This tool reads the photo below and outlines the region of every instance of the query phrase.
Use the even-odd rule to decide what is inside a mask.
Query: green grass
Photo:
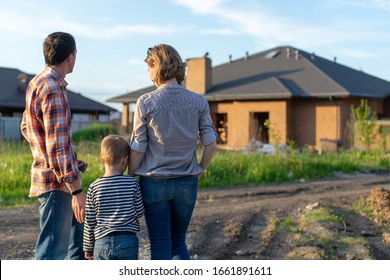
[[[364,198],[362,197],[352,203],[350,207],[351,211],[357,214],[360,214],[370,219],[371,220],[378,221],[382,221],[380,222],[379,222],[383,227],[390,231],[390,222],[385,219],[383,219],[383,216],[375,211],[375,207],[366,203]]]
[[[206,188],[213,187],[230,186],[252,184],[292,181],[303,179],[308,180],[317,178],[332,177],[334,171],[348,173],[365,170],[390,170],[390,155],[379,151],[363,152],[357,151],[338,153],[329,153],[321,155],[313,154],[304,152],[300,154],[292,153],[285,155],[270,156],[256,153],[250,153],[219,151],[214,158],[206,173],[199,185]]]
[[[314,209],[305,213],[305,217],[309,220],[313,220],[317,222],[324,222],[330,225],[335,225],[344,223],[343,222],[343,217],[340,216],[333,212],[330,208],[324,207],[319,207],[321,208]]]
[[[296,222],[295,222],[293,217],[291,216],[289,216],[279,220],[277,224],[277,228],[280,228],[287,231],[291,233],[303,233],[303,231]]]
[[[351,206],[351,210],[355,213],[359,214],[361,213],[368,216],[372,215],[372,214],[374,211],[374,207],[365,203],[365,199],[361,197],[362,198],[360,198],[352,203]]]
[[[37,199],[27,197],[28,196],[30,185],[30,170],[33,159],[28,143],[24,141],[19,143],[0,141],[0,152],[1,156],[0,163],[0,207],[17,206],[37,203]],[[103,175],[104,167],[99,161],[100,143],[93,141],[80,141],[76,146],[76,150],[78,154],[78,158],[88,162],[88,167],[86,172],[82,174],[82,178],[83,188],[86,190],[89,185],[97,178]]]
[[[302,178],[306,180],[333,176],[333,171],[350,172],[365,170],[390,170],[390,154],[377,151],[367,152],[352,151],[335,154],[331,153],[320,155],[303,152],[301,153],[291,152],[286,155],[269,156],[256,153],[218,151],[204,176],[199,183],[200,188],[208,188],[229,187],[241,185],[279,182],[296,181]],[[24,141],[19,143],[0,141],[0,207],[15,206],[26,204],[36,203],[36,199],[28,198],[30,179],[30,167],[33,161],[28,144]],[[100,141],[107,133],[116,133],[116,131],[106,130],[98,128],[99,133],[87,131],[80,132],[76,142],[76,150],[79,159],[86,161],[89,165],[86,172],[81,177],[85,191],[92,182],[103,174],[103,166],[99,160]]]

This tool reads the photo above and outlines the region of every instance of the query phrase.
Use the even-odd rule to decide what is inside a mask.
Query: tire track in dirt
[[[187,241],[191,255],[196,259],[280,259],[289,258],[288,252],[295,243],[286,243],[282,236],[274,236],[272,229],[274,220],[304,210],[307,205],[317,202],[322,205],[341,208],[363,196],[368,196],[372,188],[379,186],[390,191],[390,172],[376,173],[359,174],[345,178],[340,178],[310,181],[303,183],[288,183],[259,185],[226,189],[199,191],[197,203],[188,232]],[[37,206],[24,208],[0,210],[0,259],[32,259],[34,247],[39,227]],[[378,232],[373,231],[371,236],[367,236],[369,247],[374,258],[383,258],[389,255]],[[147,230],[142,218],[140,236],[140,259],[148,259],[148,245]],[[348,228],[363,231],[365,226],[374,226],[365,218],[358,215],[348,219]],[[353,224],[360,220],[359,226]],[[314,251],[313,258],[317,256]]]
[[[371,189],[377,186],[390,190],[390,176],[381,174],[360,178],[321,180],[303,183],[287,184],[262,185],[252,187],[236,188],[229,190],[205,191],[200,193],[193,220],[190,226],[190,231],[195,232],[187,238],[191,248],[190,252],[200,259],[281,259],[285,258],[291,245],[284,242],[283,237],[274,235],[272,231],[273,222],[278,218],[302,211],[306,206],[317,202],[321,205],[329,205],[344,206],[351,203],[363,196],[369,195]],[[390,255],[386,252],[380,252],[384,247],[380,240],[369,242],[374,254],[379,258]],[[313,257],[319,254],[313,252]]]

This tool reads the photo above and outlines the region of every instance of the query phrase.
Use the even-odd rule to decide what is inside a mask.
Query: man
[[[21,125],[21,131],[25,139],[29,142],[34,161],[31,170],[31,185],[29,197],[38,197],[40,204],[39,212],[40,218],[40,232],[37,239],[35,255],[35,259],[83,259],[82,243],[86,196],[82,191],[80,171],[85,171],[87,164],[77,159],[71,136],[71,114],[68,102],[65,78],[67,74],[72,73],[75,63],[77,50],[74,38],[70,33],[56,32],[47,36],[43,44],[43,50],[46,66],[45,70],[33,78],[30,82],[26,92],[26,106]]]

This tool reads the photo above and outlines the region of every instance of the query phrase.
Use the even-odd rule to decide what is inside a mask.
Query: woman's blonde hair
[[[186,64],[182,60],[178,52],[171,46],[164,44],[160,44],[148,49],[147,54],[145,61],[148,65],[156,68],[155,76],[153,80],[156,85],[159,86],[165,83],[165,81],[176,78],[178,84],[182,84],[185,77],[185,70]]]
[[[100,155],[101,159],[102,162],[111,166],[118,164],[123,157],[131,155],[130,154],[130,148],[129,144],[123,137],[116,135],[109,135],[105,137],[104,138],[101,143],[101,151]]]

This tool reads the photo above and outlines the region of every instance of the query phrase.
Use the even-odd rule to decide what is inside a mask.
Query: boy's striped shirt
[[[140,188],[138,183],[134,177],[120,174],[108,177],[102,177],[93,182],[88,189],[86,205],[86,214],[84,228],[84,241],[83,250],[89,252],[93,251],[95,240],[103,237],[112,232],[122,231],[137,232],[140,230],[139,218],[143,216],[144,212]]]

